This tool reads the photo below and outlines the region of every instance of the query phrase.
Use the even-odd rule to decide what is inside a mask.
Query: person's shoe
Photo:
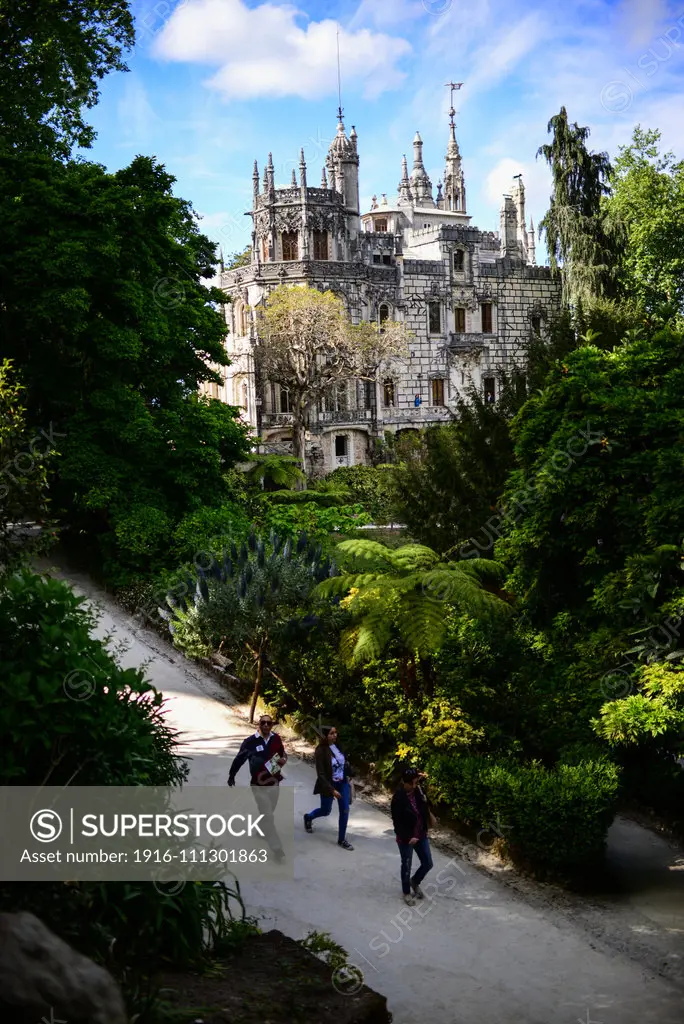
[[[403,897],[404,902],[409,906],[415,905],[415,896],[410,893],[408,894],[404,894]]]
[[[304,814],[303,816],[305,831],[308,833],[313,833],[312,820],[308,814]]]
[[[353,851],[354,847],[348,840],[344,839],[345,840],[338,841],[338,845],[342,848],[346,850]]]
[[[414,895],[416,899],[421,900],[425,899],[425,895],[419,884],[410,883],[411,884]]]

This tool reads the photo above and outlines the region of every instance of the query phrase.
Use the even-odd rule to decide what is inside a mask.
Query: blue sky
[[[138,154],[155,155],[177,179],[176,189],[202,217],[202,229],[228,253],[241,249],[249,239],[253,160],[258,158],[260,170],[272,150],[278,183],[287,184],[303,145],[311,184],[318,185],[327,148],[336,128],[337,91],[336,32],[339,24],[343,99],[347,131],[353,123],[359,135],[361,204],[366,209],[373,193],[395,194],[404,152],[411,161],[413,135],[419,129],[424,141],[424,161],[435,186],[441,174],[448,132],[449,80],[465,83],[457,98],[457,133],[465,171],[469,213],[478,227],[497,231],[500,199],[520,171],[526,184],[528,214],[537,222],[547,207],[549,174],[534,152],[546,139],[546,122],[565,103],[570,119],[591,126],[591,146],[615,154],[637,123],[661,129],[665,146],[684,158],[684,0],[568,0],[467,0],[306,0],[295,5],[263,0],[133,0],[138,40],[128,59],[129,73],[111,75],[103,83],[100,104],[90,114],[99,136],[89,156],[115,171]]]

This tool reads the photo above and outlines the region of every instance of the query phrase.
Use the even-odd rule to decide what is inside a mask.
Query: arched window
[[[389,306],[386,304],[381,304],[378,311],[378,321],[380,325],[389,319]]]
[[[388,378],[384,380],[383,389],[383,403],[386,408],[393,407],[395,406],[395,386],[394,381]]]
[[[298,236],[297,232],[291,231],[283,232],[282,237],[283,259],[285,261],[292,261],[298,259]]]

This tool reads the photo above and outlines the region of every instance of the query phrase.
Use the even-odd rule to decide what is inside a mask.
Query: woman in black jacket
[[[334,800],[338,801],[339,820],[338,827],[338,845],[346,850],[353,851],[353,846],[346,838],[346,833],[351,797],[351,783],[352,773],[347,759],[337,746],[338,733],[335,726],[322,728],[322,738],[315,751],[315,759],[317,778],[313,793],[320,795],[320,807],[304,815],[304,825],[307,832],[313,832],[312,819],[330,815]]]
[[[425,896],[419,885],[433,866],[428,836],[432,816],[427,799],[419,785],[420,780],[425,777],[414,768],[408,768],[402,773],[400,785],[392,798],[391,807],[392,818],[401,859],[401,881],[404,900],[409,906]],[[421,865],[411,877],[411,866],[414,849],[418,856]]]

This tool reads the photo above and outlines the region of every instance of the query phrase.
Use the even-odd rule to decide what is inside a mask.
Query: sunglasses
[[[260,720],[260,725],[273,725],[273,721],[269,719],[262,719],[264,720]]]

